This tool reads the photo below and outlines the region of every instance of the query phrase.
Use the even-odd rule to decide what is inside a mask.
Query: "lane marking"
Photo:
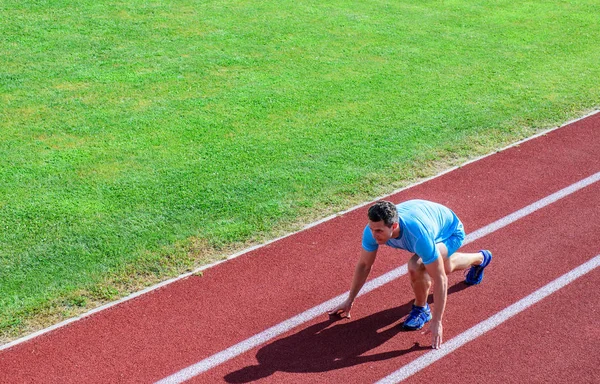
[[[596,268],[600,265],[600,254],[592,259],[546,285],[529,295],[469,329],[443,344],[441,349],[430,351],[397,370],[388,376],[376,382],[376,384],[395,384],[411,376],[452,352],[467,343],[479,337],[548,296]]]
[[[190,379],[248,351],[253,348],[265,343],[278,336],[323,314],[347,297],[349,291],[340,295],[261,332],[247,339],[156,382],[156,384],[166,384],[181,383]],[[600,171],[592,175],[500,219],[467,235],[463,246],[500,229],[550,204],[600,180]],[[399,267],[371,280],[364,285],[358,296],[364,295],[400,277],[407,273],[407,265],[405,264]]]

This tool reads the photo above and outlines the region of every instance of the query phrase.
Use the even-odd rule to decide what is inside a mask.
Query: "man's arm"
[[[434,262],[425,265],[427,272],[433,280],[434,286],[434,305],[432,319],[429,330],[432,334],[432,347],[435,349],[441,348],[443,332],[442,321],[446,303],[448,285],[442,256],[439,256]]]
[[[372,266],[376,258],[377,250],[370,252],[362,249],[360,257],[355,269],[348,298],[345,301],[329,312],[330,315],[336,314],[341,316],[345,313],[345,317],[350,318],[350,310],[355,299],[369,276]]]

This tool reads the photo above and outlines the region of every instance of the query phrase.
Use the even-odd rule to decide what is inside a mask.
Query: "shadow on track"
[[[399,320],[408,314],[412,306],[412,301],[401,306],[384,310],[356,320],[333,325],[340,318],[332,318],[313,325],[285,338],[279,339],[262,347],[255,356],[259,364],[246,367],[228,374],[223,378],[229,383],[247,383],[269,376],[278,371],[301,373],[330,371],[365,363],[390,359],[412,352],[431,349],[430,345],[422,346],[417,343],[405,349],[367,355],[363,354],[381,345],[399,333],[403,331],[402,324]],[[455,293],[468,287],[462,282],[449,288],[448,294]],[[428,298],[431,303],[432,296]]]

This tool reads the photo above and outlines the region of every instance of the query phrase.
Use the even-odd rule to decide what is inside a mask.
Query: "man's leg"
[[[484,258],[482,252],[470,253],[466,253],[456,252],[449,257],[446,256],[444,259],[444,266],[447,275],[454,271],[467,269],[472,266],[479,265],[483,262]],[[447,249],[445,245],[441,243],[437,244],[437,246],[441,253],[441,248]],[[447,250],[446,253],[447,256]]]
[[[474,285],[478,284],[482,281],[484,274],[484,269],[492,261],[492,253],[488,250],[483,250],[476,253],[462,253],[456,252],[452,254],[444,259],[444,266],[446,274],[449,274],[454,271],[459,270],[463,270],[470,268],[465,279],[465,283],[469,285]],[[438,248],[441,252],[443,248],[447,249],[445,244],[437,244]],[[450,242],[450,246],[456,246],[456,249],[461,245]]]
[[[414,254],[408,262],[408,270],[412,288],[415,295],[415,305],[423,307],[426,303],[431,284],[431,278],[427,273],[424,265],[418,255]],[[473,253],[462,253],[456,252],[449,257],[447,247],[442,243],[435,244],[444,260],[444,265],[446,274],[450,274],[454,271],[463,270],[475,265],[480,265],[483,261],[483,256],[481,252]]]
[[[431,279],[429,275],[426,271],[425,267],[420,258],[415,253],[408,262],[408,269],[412,288],[415,295],[415,300],[411,310],[403,324],[403,328],[409,330],[417,330],[422,328],[425,324],[431,320],[432,316],[431,312],[427,304],[428,293],[431,286]]]
[[[426,306],[428,294],[431,286],[431,279],[422,261],[418,255],[414,254],[410,259],[408,263],[408,270],[412,288],[415,296],[415,300],[414,305],[421,307]]]

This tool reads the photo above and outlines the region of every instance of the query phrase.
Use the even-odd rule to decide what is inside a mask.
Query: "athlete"
[[[411,311],[403,324],[404,329],[418,330],[431,320],[428,331],[432,336],[432,346],[435,350],[441,347],[443,334],[442,319],[447,299],[447,274],[457,270],[469,269],[465,281],[469,285],[479,284],[483,278],[485,269],[492,259],[491,251],[483,250],[476,253],[460,253],[456,252],[463,243],[465,236],[463,225],[454,212],[440,204],[424,200],[410,200],[397,205],[387,201],[378,201],[368,209],[368,224],[363,231],[362,248],[359,260],[356,266],[348,298],[342,303],[328,313],[330,314],[350,318],[350,311],[356,297],[366,281],[377,254],[378,247],[385,244],[394,248],[406,250],[414,253],[408,263],[408,271],[415,298]],[[433,281],[434,287],[433,296],[434,300],[433,315],[426,299]]]

